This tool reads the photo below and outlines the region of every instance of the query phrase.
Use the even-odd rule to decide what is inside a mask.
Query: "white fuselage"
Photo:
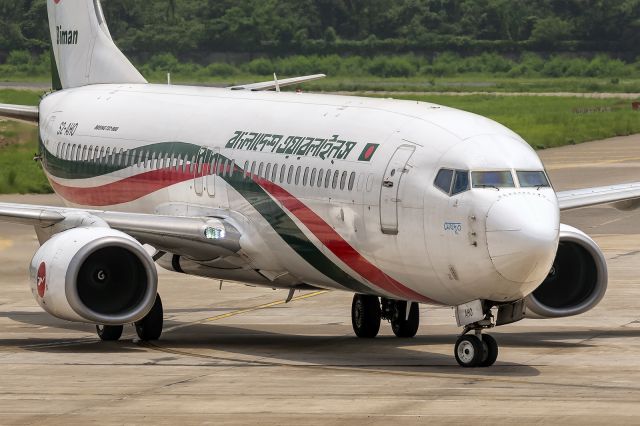
[[[47,96],[40,105],[40,129],[45,171],[56,192],[72,207],[185,216],[214,216],[228,218],[242,230],[242,254],[234,259],[186,259],[184,272],[274,287],[302,285],[367,292],[390,298],[455,305],[478,299],[500,302],[517,300],[533,291],[545,278],[553,262],[558,244],[559,210],[552,187],[520,188],[516,171],[544,171],[538,156],[519,136],[491,120],[465,112],[426,103],[326,95],[260,92],[145,84],[141,85],[99,85],[61,91]],[[433,185],[441,169],[473,171],[510,171],[516,181],[513,188],[474,187],[452,196]]]

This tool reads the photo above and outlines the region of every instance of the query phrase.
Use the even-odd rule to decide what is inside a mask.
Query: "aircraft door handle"
[[[394,186],[394,182],[392,181],[386,180],[383,182],[383,186],[387,188],[392,188]]]

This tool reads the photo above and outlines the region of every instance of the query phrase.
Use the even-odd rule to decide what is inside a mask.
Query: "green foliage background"
[[[103,0],[103,6],[112,34],[124,51],[144,61],[155,54],[166,53],[195,60],[212,53],[229,52],[283,56],[291,54],[357,54],[367,56],[378,54],[418,52],[425,54],[446,51],[473,54],[485,52],[518,53],[525,51],[558,52],[576,51],[614,52],[632,61],[640,52],[640,0],[309,0]],[[48,45],[48,29],[46,19],[46,0],[0,0],[0,51],[6,54],[12,50],[44,51]]]

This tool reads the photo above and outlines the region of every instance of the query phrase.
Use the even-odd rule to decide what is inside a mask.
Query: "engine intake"
[[[152,258],[136,240],[124,233],[108,228],[76,228],[59,233],[42,245],[32,260],[30,271],[33,295],[44,310],[57,317],[66,320],[111,325],[117,325],[135,322],[143,318],[150,310],[154,304],[157,292],[157,272]]]
[[[556,257],[551,271],[543,283],[530,295],[526,299],[527,317],[542,318],[553,318],[577,315],[590,310],[600,302],[606,293],[608,278],[606,260],[601,250],[593,240],[580,230],[566,225],[561,225],[560,232],[560,241]]]

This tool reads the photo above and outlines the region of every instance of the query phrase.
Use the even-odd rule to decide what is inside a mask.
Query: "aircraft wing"
[[[95,225],[95,218],[101,219],[112,228],[130,235],[143,244],[148,244],[159,250],[196,258],[202,255],[218,251],[221,256],[237,253],[240,249],[240,231],[225,218],[203,217],[189,217],[167,216],[149,214],[127,213],[20,204],[0,203],[0,221],[32,225],[46,233],[48,228],[60,224],[66,220],[69,228]],[[65,229],[64,223],[61,229],[56,229],[56,233]]]
[[[33,123],[38,123],[39,119],[39,111],[38,107],[34,106],[15,105],[9,104],[0,104],[0,117],[3,117],[12,119],[16,119]]]
[[[559,205],[561,211],[574,209],[609,203],[616,203],[616,207],[623,210],[632,209],[640,206],[635,204],[640,202],[640,182],[631,183],[608,186],[558,192],[557,194]]]
[[[282,87],[294,85],[316,80],[326,77],[326,74],[315,74],[311,75],[291,78],[280,80],[275,79],[270,81],[249,84],[229,87],[230,90],[238,90],[261,91],[271,90],[276,89]]]

